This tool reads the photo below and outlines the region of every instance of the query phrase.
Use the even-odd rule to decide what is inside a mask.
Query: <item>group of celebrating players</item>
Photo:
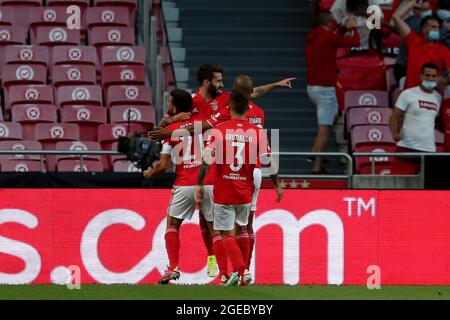
[[[216,278],[218,266],[221,285],[249,285],[253,281],[249,270],[255,242],[255,237],[252,225],[262,178],[261,166],[271,166],[271,178],[277,195],[275,200],[280,203],[284,190],[279,186],[276,165],[270,158],[270,150],[267,137],[263,130],[264,124],[264,111],[250,100],[278,88],[291,88],[292,77],[275,83],[253,88],[252,79],[245,75],[238,76],[234,81],[231,93],[222,91],[223,85],[223,69],[218,65],[201,65],[198,70],[197,77],[200,87],[193,95],[184,90],[176,89],[172,91],[167,102],[169,112],[149,135],[153,140],[162,140],[161,158],[155,167],[151,167],[144,171],[144,177],[150,180],[154,175],[164,172],[174,164],[176,177],[167,214],[167,226],[165,236],[166,248],[170,264],[158,283],[165,284],[180,278],[179,263],[180,242],[179,231],[183,220],[191,219],[198,204],[203,241],[208,252],[208,276]],[[233,272],[228,272],[228,258],[231,262]]]

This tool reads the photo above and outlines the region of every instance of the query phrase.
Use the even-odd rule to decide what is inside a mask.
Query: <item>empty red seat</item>
[[[367,125],[364,126],[357,126],[353,128],[351,132],[352,148],[354,151],[358,147],[366,145],[373,146],[395,146],[395,142],[394,142],[389,126]]]
[[[26,44],[27,34],[28,33],[26,28],[14,26],[0,26],[0,46],[13,45],[21,45]]]
[[[119,161],[128,161],[127,158],[127,156],[123,154],[118,154],[120,155],[115,155],[110,157],[110,162],[108,168],[109,166],[113,168],[114,168],[116,162]],[[113,142],[110,148],[112,148],[109,150],[117,151],[118,146],[118,142]]]
[[[132,173],[143,172],[138,168],[131,162],[127,160],[117,160],[119,161],[115,161],[113,167],[113,172],[120,173]]]
[[[141,85],[135,85],[131,86],[123,85],[108,86],[106,97],[105,95],[106,105],[109,107],[116,105],[127,105],[131,104],[136,105],[151,105],[152,97],[152,93],[150,87]]]
[[[11,26],[15,24],[14,17],[14,12],[12,8],[8,7],[0,7],[0,25],[9,26]]]
[[[39,0],[0,0],[0,5],[9,7],[13,10],[14,16],[14,21],[15,25],[24,27],[28,28],[28,17],[29,11],[41,6],[43,1]]]
[[[96,142],[88,141],[90,142],[84,141],[65,141],[56,143],[56,150],[75,151],[102,151],[100,143]],[[66,160],[70,159],[75,160],[81,159],[79,155],[74,155],[66,154],[64,155],[56,155],[56,161],[58,162],[62,160]],[[98,155],[84,155],[82,160],[95,160],[100,161],[102,156]]]
[[[95,66],[91,65],[57,65],[52,68],[52,84],[57,88],[61,86],[74,85],[96,85],[96,70]]]
[[[9,160],[3,161],[1,163],[1,171],[4,172],[15,172],[19,173],[32,172],[44,172],[46,171],[46,167],[45,162],[41,164],[41,162],[37,160],[28,160],[13,159]]]
[[[22,140],[23,138],[22,129],[20,124],[15,122],[1,122],[0,125],[0,140],[6,141],[7,140]]]
[[[110,119],[110,123],[128,123],[128,119],[132,123],[139,123],[148,125],[150,129],[155,122],[155,109],[151,106],[143,106],[139,105],[133,106],[129,106],[117,105],[119,106],[114,106],[109,109]]]
[[[30,36],[31,44],[36,45],[50,46],[63,45],[80,45],[81,39],[81,35],[80,30],[70,30],[65,27],[58,27],[42,26],[36,28],[36,32],[32,32]]]
[[[121,26],[126,27],[130,26],[130,18],[129,14],[127,10],[121,7],[92,7],[87,9],[86,20],[88,30],[93,27],[102,26],[110,26],[108,27],[117,26]]]
[[[51,85],[18,85],[16,86],[12,86],[5,91],[5,102],[6,108],[16,104],[28,104],[32,103],[37,104],[54,104],[53,93],[53,89]]]
[[[103,172],[104,170],[103,166],[101,161],[91,160],[89,160],[83,161],[83,167],[82,165],[80,161],[81,160],[62,160],[58,162],[57,167],[57,171],[60,172]]]
[[[360,157],[356,158],[356,169],[358,174],[372,174],[372,158],[374,161],[374,174],[389,175],[391,172],[393,157],[388,157],[383,155],[382,153],[390,153],[395,152],[397,146],[393,145],[386,145],[382,146],[370,145],[364,145],[357,147],[356,152],[367,152],[374,153],[374,157]]]
[[[82,9],[87,9],[85,8],[89,6],[89,0],[47,0],[46,3],[47,6],[52,7],[56,7],[61,6],[66,8],[71,5],[75,5],[80,7]]]
[[[101,70],[101,78],[102,84],[105,88],[111,85],[118,85],[122,84],[127,85],[146,85],[146,74],[145,67],[141,65],[113,65],[111,66],[103,66]]]
[[[384,91],[346,91],[345,94],[345,110],[354,107],[389,107],[389,102],[388,93]]]
[[[57,110],[55,106],[49,105],[31,105],[17,105],[13,106],[11,110],[12,116],[12,121],[20,123],[22,125],[23,139],[30,140],[35,140],[35,125],[38,123],[57,123]]]
[[[136,46],[122,46],[124,47],[116,46],[103,46],[101,53],[101,63],[103,66],[110,65],[120,65],[124,64],[128,65],[135,64],[146,65],[145,58],[145,48]]]
[[[79,125],[80,131],[80,140],[85,141],[97,141],[97,130],[99,125],[107,123],[107,112],[106,108],[97,106],[85,105],[67,105],[61,109],[61,121],[64,123],[75,123]]]
[[[42,150],[42,146],[40,142],[36,141],[23,140],[21,141],[0,141],[0,150],[24,151],[29,150]],[[2,154],[0,157],[0,162],[11,159],[28,160],[40,160],[40,155],[34,155],[12,154]]]
[[[135,25],[136,20],[137,0],[119,0],[121,1],[113,0],[94,0],[94,6],[105,7],[122,7],[126,8],[128,12],[130,17],[130,21],[131,25]]]
[[[57,46],[53,48],[53,64],[56,65],[64,64],[81,65],[89,65],[98,66],[98,62],[97,53],[95,47],[85,46]]]
[[[16,45],[13,45],[5,47],[5,64],[39,64],[47,67],[49,60],[49,52],[47,47],[40,46]]]
[[[100,86],[94,85],[82,85],[78,86],[64,86],[56,89],[56,101],[58,106],[61,107],[65,105],[83,104],[96,105],[100,106],[103,105],[102,92]]]
[[[348,134],[355,126],[364,125],[389,125],[389,119],[391,115],[392,111],[390,108],[349,108],[346,114],[346,123]]]
[[[29,11],[29,25],[32,32],[36,32],[36,28],[42,26],[48,26],[52,27],[56,26],[60,26],[64,27],[67,26],[67,21],[68,15],[66,11],[66,8],[62,7],[41,7],[39,8],[35,8]]]
[[[79,128],[77,124],[70,124],[66,123],[62,124],[38,123],[35,127],[35,132],[36,140],[41,142],[44,150],[56,150],[56,143],[62,141],[79,141]],[[47,166],[50,171],[54,171],[56,167],[56,157],[53,155],[46,155]]]
[[[12,85],[41,84],[47,84],[47,69],[45,66],[38,64],[26,64],[22,65],[14,64],[4,65],[2,69],[2,85],[7,88]]]
[[[134,28],[130,27],[118,27],[93,27],[88,34],[88,44],[96,46],[94,47],[101,48],[102,46],[113,45],[123,46],[126,45],[131,46],[135,45],[135,32]],[[101,53],[101,50],[98,51]]]

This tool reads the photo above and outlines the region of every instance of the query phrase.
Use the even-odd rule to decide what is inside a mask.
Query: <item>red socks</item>
[[[248,234],[249,236],[250,245],[248,258],[247,263],[247,269],[250,269],[251,260],[253,255],[254,248],[255,242],[255,235],[253,232]]]
[[[232,264],[234,272],[238,271],[240,275],[241,273],[242,275],[245,270],[245,264],[242,253],[235,239],[232,237],[227,236],[227,237],[222,238],[223,244],[225,248],[227,256],[228,256]]]
[[[226,250],[223,243],[222,238],[219,234],[213,238],[213,248],[217,263],[219,268],[220,274],[220,276],[224,275],[228,278],[228,266],[227,255]]]
[[[236,236],[236,242],[240,249],[245,263],[245,267],[248,268],[247,265],[248,259],[249,261],[250,247],[250,243],[249,234],[246,232],[242,233],[241,233]]]
[[[173,228],[168,228],[166,231],[165,236],[166,250],[168,255],[169,261],[169,267],[170,269],[174,269],[178,267],[179,258],[180,244],[179,236],[179,232],[177,229]]]

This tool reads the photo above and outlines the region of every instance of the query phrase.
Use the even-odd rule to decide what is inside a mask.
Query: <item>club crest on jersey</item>
[[[213,100],[211,104],[211,106],[213,110],[213,111],[217,111],[218,109],[218,104],[217,100]]]

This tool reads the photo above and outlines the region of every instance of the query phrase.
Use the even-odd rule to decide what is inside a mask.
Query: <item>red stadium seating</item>
[[[57,167],[57,171],[60,172],[103,172],[104,170],[103,166],[101,161],[89,160],[83,161],[83,166],[81,169],[81,162],[78,160],[62,160],[58,162]]]
[[[111,156],[109,165],[113,168],[114,168],[116,162],[119,161],[124,161],[128,162],[127,158],[125,155],[121,154],[119,155]],[[117,150],[118,146],[118,142],[113,142],[110,148],[112,148],[109,150]]]
[[[389,125],[389,119],[391,115],[392,111],[390,108],[350,108],[346,114],[346,122],[348,133],[356,126],[363,125]]]
[[[62,141],[79,141],[79,129],[78,125],[74,124],[66,124],[68,123],[61,124],[39,123],[35,127],[35,133],[36,139],[42,143],[44,150],[56,150],[56,143]],[[54,171],[56,167],[56,156],[52,155],[48,155],[46,158],[47,162],[47,166],[50,171]]]
[[[388,93],[384,91],[347,91],[345,94],[345,108],[346,112],[349,108],[358,107],[389,107]]]
[[[29,11],[41,6],[43,1],[39,0],[0,0],[0,5],[10,7],[13,9],[14,17],[14,21],[15,25],[19,26],[28,27],[28,17]]]
[[[136,105],[151,105],[152,97],[152,93],[150,87],[146,86],[132,86],[121,85],[117,86],[108,86],[106,97],[105,95],[106,105],[109,107],[116,105],[127,105],[131,104]]]
[[[107,112],[106,108],[97,106],[85,105],[68,105],[61,109],[61,121],[64,123],[75,123],[79,125],[80,131],[80,139],[83,141],[97,141],[97,131],[99,125],[107,123]]]
[[[124,64],[128,65],[135,64],[145,65],[145,48],[141,47],[133,46],[127,46],[123,47],[117,46],[106,46],[102,48],[101,57],[101,62],[103,66],[112,65],[119,65]]]
[[[93,27],[88,34],[88,43],[98,48],[99,56],[101,53],[101,46],[110,46],[114,45],[121,46],[135,46],[135,32],[134,28],[128,27]]]
[[[36,150],[42,150],[42,144],[37,141],[33,141],[24,140],[20,141],[0,141],[0,150],[11,150],[15,151]],[[32,155],[10,154],[5,155],[0,155],[0,162],[11,159],[18,160],[40,160],[40,155]]]
[[[87,8],[89,5],[89,0],[46,0],[46,5],[50,7],[56,7],[61,6],[66,8],[70,5],[75,5],[79,6],[82,10]]]
[[[390,96],[391,103],[392,107],[395,107],[396,102],[401,92],[399,89],[400,88],[395,88],[395,89],[391,91]]]
[[[26,28],[14,26],[0,26],[0,46],[13,45],[22,45],[26,44],[27,34],[28,33]]]
[[[113,168],[113,172],[120,173],[131,173],[142,172],[140,169],[135,167],[133,163],[127,160],[118,160],[114,162]]]
[[[31,44],[36,45],[50,46],[63,45],[80,45],[81,39],[81,35],[80,30],[70,30],[65,27],[55,27],[43,26],[36,28],[36,32],[32,32],[30,36]]]
[[[98,60],[97,53],[95,47],[85,46],[57,46],[53,48],[53,64],[56,65],[64,64],[81,65],[92,65],[97,67],[99,65]]]
[[[63,27],[67,26],[67,21],[68,15],[66,11],[66,8],[62,7],[41,7],[39,8],[35,8],[29,11],[29,23],[31,32],[36,32],[36,28],[42,26],[47,26],[54,27],[59,26]]]
[[[368,126],[357,126],[352,129],[351,134],[352,146],[352,150],[356,150],[357,147],[364,146],[395,146],[389,126],[367,125]]]
[[[49,52],[48,47],[40,46],[16,45],[13,45],[5,47],[5,64],[39,64],[44,66],[48,66],[49,60]]]
[[[100,106],[103,105],[102,96],[102,92],[100,86],[94,85],[83,85],[79,86],[64,86],[57,89],[55,95],[57,104],[60,108],[66,105],[78,105],[83,104],[96,105]]]
[[[54,104],[53,94],[53,90],[51,85],[20,85],[16,86],[12,86],[6,90],[5,98],[5,102],[6,108],[16,104],[28,104],[32,103],[41,104]]]
[[[41,172],[42,170],[46,171],[46,166],[44,161],[43,165],[43,168],[41,168],[41,162],[36,160],[26,160],[12,159],[5,161],[1,162],[1,171],[4,172]]]
[[[7,88],[13,85],[26,85],[41,84],[43,85],[47,83],[47,69],[45,66],[37,64],[27,64],[23,65],[13,64],[3,66],[2,71],[2,85]]]
[[[113,65],[111,66],[103,66],[101,70],[101,79],[102,85],[105,89],[111,85],[122,85],[120,84],[129,85],[146,85],[146,76],[145,67],[141,65]]]
[[[57,123],[57,110],[55,106],[49,105],[16,105],[11,108],[12,117],[12,121],[20,123],[22,125],[23,139],[30,140],[35,140],[35,125],[38,123]]]
[[[164,78],[165,82],[164,85],[165,87],[176,86],[176,81],[174,75],[170,52],[168,46],[162,46],[160,49],[160,53],[162,61],[162,68],[164,72]]]
[[[129,12],[131,25],[135,25],[136,20],[137,0],[94,0],[94,6],[103,7],[103,6],[110,7],[123,7],[127,8],[128,12]]]
[[[0,7],[0,25],[7,26],[11,26],[15,24],[14,17],[14,11],[12,8],[8,7]]]
[[[22,129],[20,124],[15,122],[1,122],[0,125],[0,140],[4,141],[13,140],[22,140],[23,138]]]
[[[138,105],[134,106],[127,106],[117,105],[119,106],[114,106],[109,109],[110,119],[110,123],[127,123],[129,118],[131,123],[139,123],[148,125],[149,130],[155,122],[155,109],[151,106],[142,106]]]
[[[373,157],[374,159],[374,174],[380,174],[385,175],[391,173],[391,169],[393,157],[389,157],[381,155],[377,155]],[[372,168],[371,157],[358,157],[356,160],[356,170],[358,174],[372,174]],[[380,146],[369,145],[363,146],[357,148],[356,152],[369,152],[376,153],[391,152],[395,152],[396,148],[394,145],[388,146]]]
[[[74,85],[96,85],[96,70],[95,66],[89,65],[57,65],[52,68],[52,84],[57,88],[61,86]]]
[[[100,143],[96,142],[88,141],[90,142],[82,141],[65,141],[56,143],[56,150],[77,151],[100,151],[101,149]],[[80,156],[74,155],[56,155],[56,161],[58,162],[62,160],[66,160],[70,159],[72,160],[76,160],[80,159]],[[83,160],[94,160],[101,161],[101,156],[99,155],[84,155]]]
[[[92,7],[87,9],[86,21],[88,29],[99,26],[110,26],[108,27],[121,26],[126,27],[131,26],[129,14],[127,10],[121,7]]]

